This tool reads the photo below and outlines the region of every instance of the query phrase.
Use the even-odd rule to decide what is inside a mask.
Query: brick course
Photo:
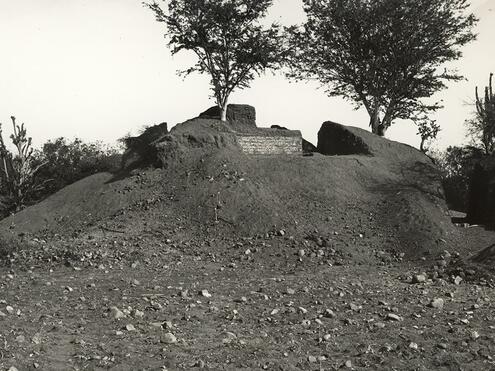
[[[237,140],[243,152],[249,154],[258,154],[275,155],[279,154],[294,155],[302,154],[302,136],[262,136],[237,134]]]

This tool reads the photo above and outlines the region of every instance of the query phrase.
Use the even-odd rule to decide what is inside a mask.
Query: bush
[[[85,177],[101,172],[114,172],[118,171],[120,167],[121,155],[117,149],[107,147],[100,142],[86,143],[77,138],[71,141],[61,137],[54,140],[50,140],[43,145],[42,149],[35,152],[35,156],[37,163],[46,163],[39,171],[38,176],[41,181],[46,182],[45,188],[36,194],[34,201],[38,201],[68,185],[73,183]]]
[[[450,146],[446,151],[435,155],[435,161],[442,171],[444,191],[447,203],[450,209],[466,212],[469,206],[469,186],[472,173],[477,163],[483,158],[483,154],[481,150],[477,148],[468,146],[464,147]]]

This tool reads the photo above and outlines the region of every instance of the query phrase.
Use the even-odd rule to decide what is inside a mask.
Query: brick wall
[[[295,155],[302,154],[302,136],[267,136],[245,135],[237,135],[237,140],[243,152],[250,154],[262,154],[273,155],[280,154]]]

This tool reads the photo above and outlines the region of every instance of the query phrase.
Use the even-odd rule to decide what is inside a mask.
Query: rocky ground
[[[232,241],[185,242],[153,236],[130,238],[110,233],[100,239],[74,243],[84,247],[71,249],[71,255],[65,254],[61,243],[32,239],[28,254],[18,253],[11,256],[11,266],[0,269],[0,370],[168,370],[201,368],[215,370],[334,370],[338,369],[417,370],[495,370],[495,288],[489,275],[481,275],[477,268],[463,265],[455,251],[445,251],[441,255],[414,262],[401,262],[401,256],[379,251],[367,264],[356,263],[341,250],[328,247],[322,240],[314,243],[295,241],[281,231],[278,235]],[[472,242],[476,234],[473,230],[468,240]]]

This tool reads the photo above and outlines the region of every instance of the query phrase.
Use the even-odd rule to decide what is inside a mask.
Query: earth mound
[[[454,243],[456,232],[448,216],[438,172],[429,158],[411,147],[383,139],[361,130],[326,123],[320,132],[321,143],[325,142],[324,133],[343,137],[340,142],[349,141],[349,132],[368,149],[366,154],[331,156],[317,154],[313,157],[273,155],[250,156],[242,152],[230,125],[217,120],[199,117],[176,126],[170,132],[153,143],[161,168],[136,170],[127,177],[113,177],[109,174],[99,174],[76,183],[38,204],[0,222],[0,232],[13,234],[35,233],[94,235],[105,229],[139,235],[148,231],[162,231],[166,229],[187,239],[210,237],[235,239],[245,237],[276,235],[292,238],[290,246],[306,246],[317,243],[320,249],[341,249],[366,261],[370,254],[379,254],[386,250],[410,256],[445,248],[445,244]],[[332,138],[336,144],[340,138]],[[336,129],[328,131],[329,125]]]

